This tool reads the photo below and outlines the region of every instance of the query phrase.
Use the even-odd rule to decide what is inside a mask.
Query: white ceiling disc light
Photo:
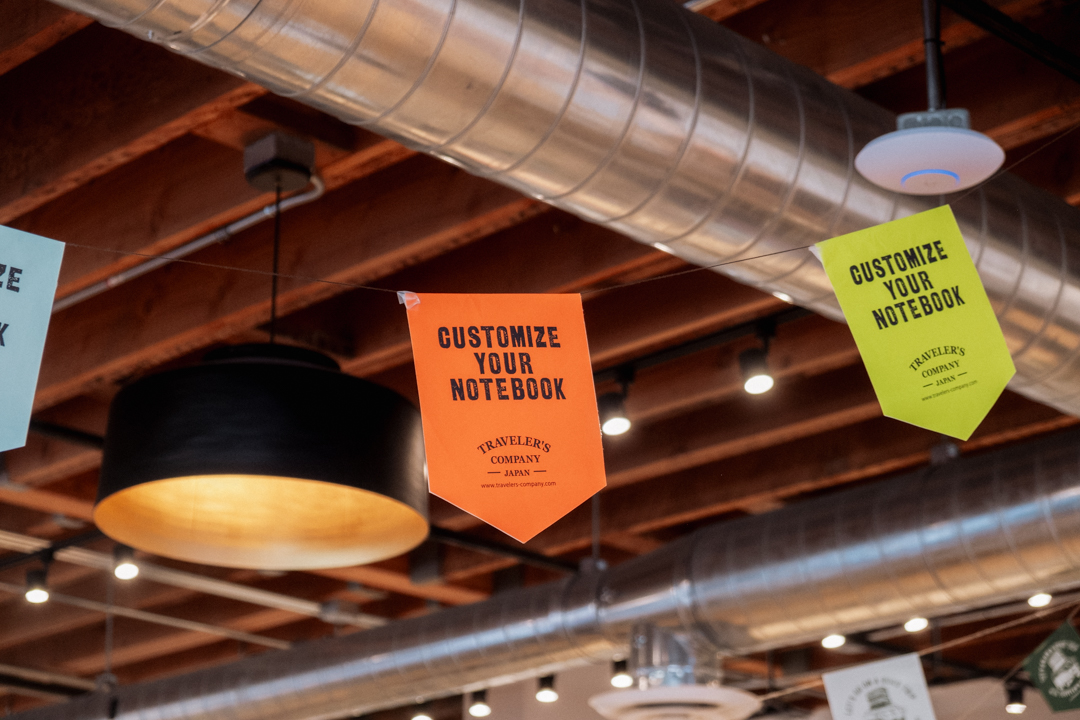
[[[902,129],[878,137],[865,146],[855,159],[855,167],[864,177],[880,187],[900,193],[916,195],[940,195],[967,189],[984,181],[1000,168],[1004,160],[1004,151],[993,139],[979,132],[961,127],[930,126]]]
[[[598,713],[609,720],[745,720],[762,708],[760,699],[754,694],[731,687],[712,687],[700,685],[655,686],[645,690],[625,690],[608,692],[590,698],[589,705]]]

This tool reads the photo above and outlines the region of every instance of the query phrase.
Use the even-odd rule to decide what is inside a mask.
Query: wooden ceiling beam
[[[92,19],[43,0],[5,0],[0,6],[0,75],[27,61],[90,24]]]
[[[19,99],[0,106],[0,133],[6,140],[0,148],[0,222],[5,223],[184,134],[232,108],[265,94],[265,89],[191,61],[121,32],[94,24],[0,77],[0,96]]]
[[[607,488],[600,495],[602,542],[610,536],[642,535],[689,523],[697,523],[730,513],[749,512],[768,503],[780,505],[795,497],[925,465],[929,460],[931,447],[940,441],[940,435],[880,416],[858,424],[735,456],[718,462],[624,486]],[[976,452],[1074,425],[1080,421],[1007,391],[970,440],[959,444],[963,453]],[[552,556],[587,548],[591,539],[591,510],[587,502],[525,545],[528,549]],[[491,570],[493,559],[452,555],[443,568],[445,579],[459,582]]]
[[[743,394],[728,402],[706,407],[656,422],[636,425],[628,435],[605,439],[605,464],[607,471],[607,490],[681,472],[696,474],[700,468],[730,458],[854,425],[880,416],[880,409],[862,365],[857,365],[812,378],[791,378],[766,395],[753,397]],[[456,511],[432,519],[441,526],[456,530],[465,530],[481,524],[475,517]]]
[[[4,464],[10,480],[15,483],[29,487],[39,487],[95,469],[100,465],[101,451],[66,441],[51,438],[30,432],[25,447],[4,452]],[[110,398],[97,395],[80,396],[38,415],[35,420],[49,422],[100,436],[104,435]]]
[[[54,635],[65,634],[101,624],[103,617],[101,613],[58,603],[51,602],[38,606],[28,603],[20,596],[4,598],[0,606],[0,652],[26,644],[31,644]],[[101,601],[106,595],[105,574],[98,570],[56,562],[49,571],[49,585],[54,592]],[[118,606],[146,610],[159,605],[170,605],[202,597],[191,591],[153,583],[136,582],[132,583],[117,583],[115,601]],[[20,573],[35,565],[29,564],[20,569]]]
[[[797,63],[806,66],[837,84],[850,89],[857,88],[924,62],[921,9],[919,5],[901,0],[883,0],[871,3],[853,3],[846,0],[772,0],[727,19],[724,23],[727,27]],[[946,10],[942,15],[941,34],[946,54],[987,36],[984,31]],[[1045,11],[1047,3],[1042,0],[1013,0],[992,3],[1015,19],[1026,19]]]
[[[744,393],[738,358],[742,351],[752,347],[760,347],[760,342],[754,335],[749,337],[640,371],[631,386],[626,402],[628,414],[633,423],[645,423],[739,397]],[[861,359],[847,327],[819,316],[813,316],[780,326],[770,345],[768,360],[771,373],[778,384],[800,376],[812,376],[857,364]],[[600,385],[597,389],[599,393],[617,389],[615,383]]]
[[[1007,150],[1055,133],[1080,121],[1080,86],[998,38],[988,37],[949,54],[944,64],[947,81],[949,106],[966,108],[971,112],[972,127],[991,136]],[[924,111],[926,102],[923,68],[908,69],[864,88],[859,92],[869,99],[897,112]],[[1076,19],[1062,12],[1051,12],[1032,24],[1032,29],[1067,48],[1075,49]]]
[[[442,255],[437,263],[423,263],[382,279],[379,285],[422,292],[571,292],[640,272],[657,273],[673,266],[669,256],[556,210],[549,210],[523,223]],[[284,334],[318,346],[329,335],[352,356],[343,361],[343,369],[353,375],[372,376],[411,362],[411,347],[406,319],[392,294],[353,292],[284,319],[280,326]]]
[[[1043,147],[1052,140],[1044,139],[1015,148],[1007,154],[1005,163],[1012,173],[1074,205],[1080,204],[1080,133],[1075,132],[1055,140],[1051,146]]]
[[[129,162],[92,183],[77,188],[11,222],[12,227],[74,244],[66,248],[56,297],[63,297],[144,261],[144,257],[121,255],[125,252],[159,255],[273,203],[273,193],[262,193],[249,186],[243,175],[242,148],[230,148],[189,134]],[[318,169],[329,189],[335,189],[416,154],[398,144],[369,134],[357,141],[355,150],[336,154]]]
[[[269,227],[258,226],[233,238],[226,246],[211,247],[196,256],[198,261],[255,271],[247,272],[178,262],[56,314],[52,319],[36,396],[38,411],[204,347],[266,322],[269,317],[269,277],[272,249]],[[284,222],[280,269],[285,276],[280,282],[279,309],[285,314],[347,290],[347,283],[366,283],[520,221],[538,209],[538,203],[436,161],[417,158],[325,196],[319,203],[295,209]]]
[[[609,488],[697,467],[731,457],[851,425],[880,416],[880,407],[861,364],[809,378],[793,378],[781,383],[765,396],[738,395],[731,401],[635,428],[633,433],[611,439],[604,448]]]

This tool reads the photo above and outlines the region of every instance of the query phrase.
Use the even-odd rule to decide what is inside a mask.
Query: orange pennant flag
[[[592,370],[580,296],[567,294],[399,294],[406,304],[423,422],[430,492],[525,543],[604,487],[606,479]]]

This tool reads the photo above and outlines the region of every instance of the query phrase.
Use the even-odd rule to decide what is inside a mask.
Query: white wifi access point
[[[973,187],[993,175],[1002,165],[1005,155],[1001,147],[992,138],[968,128],[968,116],[965,110],[953,109],[933,112],[909,113],[898,117],[898,130],[879,137],[867,144],[855,159],[855,167],[866,179],[883,188],[900,193],[916,195],[935,195],[951,193]]]
[[[588,704],[599,714],[608,720],[745,720],[758,711],[762,705],[761,700],[754,694],[734,688],[697,685],[656,686],[643,690],[631,689],[607,692],[590,698]]]

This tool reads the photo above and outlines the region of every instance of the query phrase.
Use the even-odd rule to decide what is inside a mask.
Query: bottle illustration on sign
[[[905,720],[905,714],[903,708],[893,705],[888,695],[886,688],[881,687],[873,689],[866,695],[870,705],[870,710],[865,716],[865,720]]]
[[[1069,692],[1080,678],[1080,666],[1074,658],[1064,653],[1061,649],[1054,648],[1047,659],[1047,663],[1053,672],[1052,682],[1058,690]]]

